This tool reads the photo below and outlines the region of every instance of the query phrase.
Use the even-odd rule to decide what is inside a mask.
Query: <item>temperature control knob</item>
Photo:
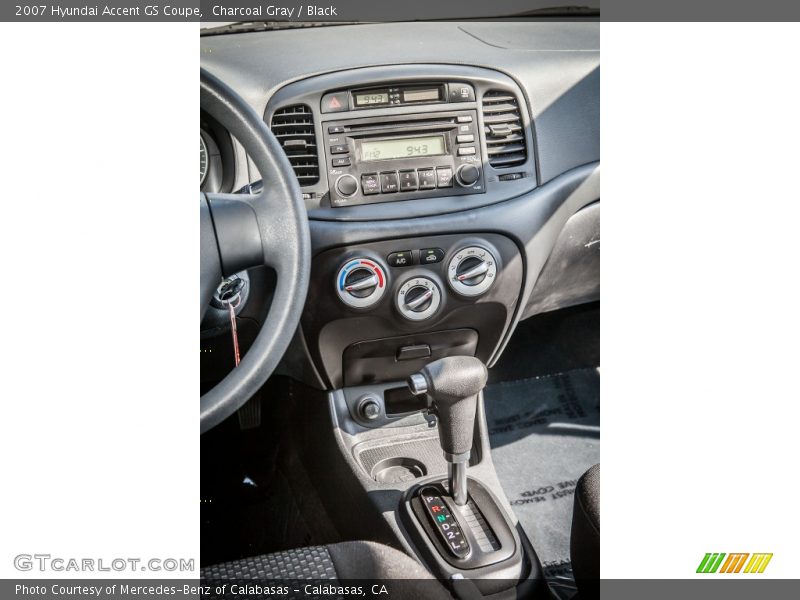
[[[340,299],[349,306],[356,308],[367,308],[377,303],[385,293],[386,287],[386,274],[383,268],[373,260],[366,258],[357,258],[348,262],[340,268],[336,278],[336,290]]]
[[[421,321],[432,317],[438,309],[441,302],[441,291],[434,281],[425,277],[419,277],[410,279],[404,283],[398,291],[396,302],[399,312],[406,318],[413,321]]]
[[[477,246],[469,246],[455,253],[448,266],[448,281],[451,287],[456,293],[466,296],[477,296],[487,291],[493,283],[497,273],[497,267],[495,258],[487,249]]]
[[[480,178],[480,170],[474,164],[463,164],[456,171],[455,177],[458,184],[463,187],[470,187],[476,183],[477,183]]]

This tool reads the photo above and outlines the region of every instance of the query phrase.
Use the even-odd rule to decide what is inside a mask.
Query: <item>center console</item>
[[[523,95],[511,78],[491,70],[451,65],[405,65],[324,74],[291,84],[273,94],[264,116],[294,167],[311,219],[341,228],[341,244],[315,245],[308,295],[298,335],[319,387],[327,390],[328,409],[308,429],[316,437],[326,420],[334,419],[330,440],[338,451],[315,440],[320,453],[313,460],[340,466],[323,469],[321,486],[336,490],[342,504],[330,512],[365,512],[385,521],[391,533],[386,542],[403,547],[443,580],[461,576],[475,581],[479,594],[515,597],[542,583],[538,559],[507,505],[491,461],[481,393],[487,368],[501,347],[518,312],[524,281],[523,254],[520,243],[478,221],[470,233],[449,232],[445,220],[432,229],[421,219],[418,235],[392,236],[391,220],[444,215],[500,202],[531,190],[537,183],[529,112]],[[348,221],[374,221],[374,235],[347,243]],[[374,528],[345,534],[377,540],[381,532]],[[346,519],[339,527],[360,527]],[[290,373],[302,381],[308,373]]]
[[[346,504],[333,511],[364,511],[380,521],[385,518],[394,538],[385,541],[403,547],[440,578],[468,577],[481,595],[528,593],[541,585],[541,568],[532,547],[518,527],[497,480],[491,458],[480,392],[486,380],[486,367],[506,333],[518,307],[523,278],[522,257],[516,243],[501,234],[480,231],[470,235],[442,234],[368,242],[326,250],[314,257],[307,304],[301,323],[301,332],[316,369],[328,390],[329,416],[334,418],[333,437],[337,452],[326,451],[317,460],[341,459],[346,477],[333,477],[323,485],[344,495],[345,481],[352,477]],[[377,537],[376,529],[352,532],[353,536]]]

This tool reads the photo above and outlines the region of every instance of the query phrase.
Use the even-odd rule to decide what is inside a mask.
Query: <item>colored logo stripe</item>
[[[750,553],[733,553],[728,555],[728,557],[723,564],[720,570],[720,573],[736,573],[740,572],[749,554]]]
[[[729,574],[742,572],[755,574],[764,572],[773,555],[772,553],[757,553],[753,554],[745,553],[733,553],[729,554],[721,553],[706,553],[695,571],[698,573],[724,573]]]
[[[744,571],[746,573],[763,573],[767,565],[770,561],[773,555],[772,553],[756,553],[758,554],[753,554]]]
[[[696,573],[716,573],[726,553],[706,553],[703,559],[697,569]]]

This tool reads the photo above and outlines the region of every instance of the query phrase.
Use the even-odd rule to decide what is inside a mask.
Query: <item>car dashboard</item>
[[[280,371],[319,389],[347,388],[401,380],[433,359],[460,354],[473,355],[491,365],[499,356],[519,320],[547,310],[597,300],[599,293],[599,23],[593,22],[437,22],[366,24],[201,37],[201,65],[234,88],[270,126],[293,168],[307,207],[313,252],[311,283],[299,331]],[[231,192],[261,179],[237,142],[206,115],[201,115],[201,190]],[[225,354],[224,312],[220,310],[204,326],[208,358]],[[241,306],[239,317],[257,322],[263,308]]]

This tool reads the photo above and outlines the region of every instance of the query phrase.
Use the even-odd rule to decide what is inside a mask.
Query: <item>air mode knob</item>
[[[455,253],[448,266],[448,281],[452,289],[459,294],[466,296],[477,296],[487,291],[493,283],[497,273],[496,260],[489,250],[478,246],[471,246],[462,249]]]
[[[470,187],[476,183],[477,183],[480,178],[480,172],[479,168],[472,164],[463,164],[456,171],[455,177],[458,184],[463,187]]]
[[[383,268],[373,260],[366,258],[357,258],[348,262],[339,269],[336,279],[336,292],[340,299],[349,306],[356,308],[367,308],[377,303],[385,293],[386,287],[386,274]]]

